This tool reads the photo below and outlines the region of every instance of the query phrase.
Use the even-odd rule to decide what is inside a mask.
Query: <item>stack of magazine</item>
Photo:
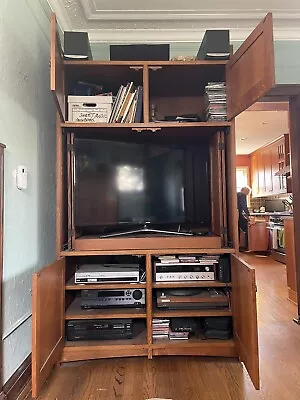
[[[143,95],[143,90],[142,86],[135,87],[133,82],[129,82],[126,86],[121,85],[115,98],[114,99],[112,110],[109,121],[109,123],[137,123],[142,122]]]
[[[227,121],[227,116],[226,93],[226,82],[208,82],[207,86],[205,86],[206,113],[207,121]]]

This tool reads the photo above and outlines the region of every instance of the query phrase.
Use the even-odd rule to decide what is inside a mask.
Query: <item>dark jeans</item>
[[[239,218],[238,222],[239,232],[239,239],[240,237],[241,231],[245,233],[245,248],[248,248],[248,222],[243,215],[240,215]]]

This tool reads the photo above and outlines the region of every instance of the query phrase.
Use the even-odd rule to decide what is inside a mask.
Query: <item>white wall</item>
[[[55,108],[49,88],[49,10],[43,0],[0,0],[0,142],[6,144],[5,157],[4,244],[4,323],[3,327],[4,347],[4,382],[9,378],[31,352],[31,277],[33,272],[55,259]],[[28,167],[28,190],[21,191],[16,188],[13,172],[19,164]]]

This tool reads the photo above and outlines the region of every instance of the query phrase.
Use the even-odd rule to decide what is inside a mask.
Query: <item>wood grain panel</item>
[[[148,345],[152,345],[152,312],[153,308],[152,289],[152,258],[150,254],[149,254],[147,255],[146,256],[146,280],[147,284],[146,293],[146,302],[147,324],[147,341]],[[149,346],[148,357],[150,360],[152,357],[152,352],[150,347]]]
[[[267,228],[267,223],[264,221],[258,221],[260,222],[256,222],[252,225],[248,226],[248,250],[251,251],[258,251],[256,252],[263,251],[267,251],[269,246],[269,231]]]
[[[253,104],[262,97],[275,86],[275,70],[274,59],[273,28],[272,15],[270,12],[244,42],[231,58],[226,67],[227,95],[227,108],[228,120],[232,119]]]
[[[50,23],[50,89],[53,94],[54,98],[61,120],[65,122],[66,116],[66,103],[64,79],[64,71],[62,51],[59,36],[57,30],[57,26],[56,17],[54,13],[52,13]]]
[[[3,333],[2,330],[2,305],[3,297],[2,293],[3,277],[3,243],[4,221],[4,153],[5,145],[0,143],[0,332],[1,338]],[[0,388],[2,388],[3,384],[2,370],[3,366],[2,364],[3,360],[3,356],[2,339],[0,342]]]
[[[93,251],[97,250],[114,251],[118,249],[122,251],[127,250],[149,250],[176,249],[178,252],[180,248],[184,254],[186,248],[190,249],[194,248],[195,249],[221,249],[221,239],[219,236],[201,237],[178,237],[174,236],[170,237],[153,237],[149,237],[133,238],[135,237],[127,238],[93,238],[83,237],[74,240],[74,251]]]
[[[295,249],[294,226],[294,222],[293,218],[285,218],[284,223],[285,246],[286,254],[286,263],[287,283],[289,291],[289,294],[291,294],[292,298],[291,300],[295,302],[296,298],[295,294],[297,293],[297,286],[296,279],[297,281],[296,272],[296,266]]]
[[[65,259],[61,259],[33,274],[32,283],[32,393],[33,397],[38,397],[41,388],[54,366],[59,360],[64,344],[64,289]]]
[[[247,263],[235,255],[231,255],[232,290],[232,307],[233,317],[234,337],[237,347],[240,359],[244,364],[249,374],[256,389],[260,388],[259,375],[258,342],[257,325],[256,291],[255,272]]]
[[[231,129],[226,133],[225,138],[226,159],[225,160],[226,172],[227,194],[227,207],[228,239],[236,252],[239,248],[238,221],[237,201],[236,184],[236,168],[235,164],[236,156],[235,126],[233,122]]]
[[[222,180],[221,182],[222,174],[221,145],[221,135],[218,131],[213,137],[211,141],[210,148],[210,164],[211,204],[211,209],[212,231],[215,234],[221,236],[221,242],[223,242],[223,235],[222,231],[224,215],[223,214],[222,189]]]
[[[300,178],[300,160],[299,156],[300,152],[300,134],[299,136],[300,128],[300,96],[290,99],[290,144],[291,152],[292,174],[293,202],[294,233],[294,237],[295,243],[300,243],[300,184],[299,186]],[[298,318],[300,318],[300,247],[298,244],[295,248],[296,272],[296,279],[298,311]]]

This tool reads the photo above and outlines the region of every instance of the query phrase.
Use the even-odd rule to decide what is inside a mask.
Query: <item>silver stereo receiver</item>
[[[92,290],[88,289],[81,291],[81,307],[85,309],[92,309],[114,307],[144,307],[146,302],[145,297],[145,289],[124,289],[102,290]]]
[[[180,281],[195,281],[216,280],[216,264],[206,264],[208,265],[197,263],[184,263],[179,263],[169,264],[157,263],[154,264],[154,277],[155,281],[159,282]]]
[[[127,282],[131,283],[135,283],[139,282],[140,278],[140,268],[138,264],[88,264],[84,265],[80,265],[75,274],[75,284],[100,283]]]

